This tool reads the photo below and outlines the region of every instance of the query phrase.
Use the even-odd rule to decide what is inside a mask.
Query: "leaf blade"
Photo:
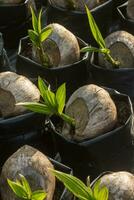
[[[64,83],[57,89],[56,94],[56,99],[58,106],[58,112],[61,114],[63,111],[65,105],[66,99],[66,84]]]

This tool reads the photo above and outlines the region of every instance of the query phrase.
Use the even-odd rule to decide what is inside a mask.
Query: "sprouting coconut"
[[[134,200],[134,178],[133,174],[123,171],[119,171],[121,172],[117,172],[104,175],[101,179],[101,186],[106,186],[108,188],[109,192],[109,200]]]
[[[7,160],[3,166],[0,179],[0,183],[1,187],[0,188],[1,196],[2,200],[15,200],[17,199],[15,195],[11,189],[9,187],[7,183],[7,178],[13,181],[14,181],[19,178],[19,174],[21,174],[26,177],[31,187],[32,191],[39,190],[44,190],[47,194],[46,200],[52,200],[55,188],[55,178],[51,172],[50,172],[49,168],[54,169],[53,165],[52,164],[45,155],[40,152],[36,149],[32,147],[26,145],[22,147],[17,151]]]
[[[75,119],[75,130],[72,130],[72,128],[69,124],[65,123],[62,131],[63,135],[69,139],[80,141],[84,139],[90,139],[105,133],[113,129],[117,121],[117,112],[116,107],[108,92],[102,88],[92,84],[91,85],[87,85],[82,87],[75,91],[69,99],[66,106],[65,113],[69,115],[71,117]]]
[[[107,48],[110,49],[111,53],[111,55],[114,59],[120,63],[119,68],[133,68],[134,66],[134,36],[129,33],[128,33],[125,31],[117,31],[113,33],[106,37],[105,41],[106,45]],[[112,64],[106,60],[103,54],[101,52],[99,55],[99,64],[103,67],[109,68],[113,68]]]
[[[79,61],[80,57],[80,48],[78,42],[76,38],[71,32],[61,25],[54,23],[47,26],[52,28],[52,34],[44,41],[43,45],[44,51],[47,55],[48,56],[52,67],[63,66],[75,63],[75,62]],[[35,46],[33,46],[32,53],[32,59],[39,63],[41,63],[39,54]]]
[[[127,14],[130,19],[134,20],[134,0],[128,0],[127,9]]]
[[[18,4],[24,2],[24,0],[0,0],[0,4]]]
[[[84,1],[80,0],[49,0],[50,4],[54,6],[59,7],[66,9],[67,8],[71,8],[77,11],[80,11],[85,12],[85,4],[90,8],[88,9],[92,9],[96,7],[102,3],[106,1],[107,0],[82,0]]]
[[[26,101],[38,102],[40,99],[40,94],[38,89],[30,80],[25,77],[12,72],[4,72],[0,73],[0,112],[3,118],[4,117],[5,117],[13,115],[17,115],[22,113],[27,110],[23,107],[21,106],[17,106],[14,104],[21,102],[28,102]]]

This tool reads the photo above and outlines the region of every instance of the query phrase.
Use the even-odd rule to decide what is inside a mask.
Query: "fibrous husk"
[[[61,25],[54,23],[49,25],[52,29],[52,33],[48,38],[43,44],[43,47],[45,52],[48,56],[50,60],[51,65],[55,67],[58,66],[63,66],[75,63],[75,62],[79,61],[80,57],[80,48],[78,42],[76,38],[71,32]],[[41,63],[40,58],[39,60],[38,50],[37,52],[34,46],[32,51],[33,55],[33,60],[35,60],[37,62]]]
[[[54,6],[64,8],[64,9],[71,8],[77,11],[85,12],[85,4],[87,5],[90,10],[96,7],[102,3],[106,1],[107,0],[82,0],[84,1],[80,0],[49,0],[50,4]]]
[[[102,88],[92,84],[91,85],[87,85],[82,87],[75,91],[69,99],[66,106],[65,113],[75,119],[75,128],[74,132],[71,131],[71,127],[69,124],[65,123],[62,131],[63,135],[69,139],[80,141],[84,139],[88,139],[93,138],[102,134],[104,134],[111,130],[115,125],[117,120],[117,112],[116,107],[108,92]]]
[[[53,169],[53,166],[46,156],[40,152],[36,149],[32,147],[26,145],[22,147],[11,156],[5,163],[2,169],[0,180],[0,185],[1,185],[0,189],[2,200],[16,200],[18,199],[9,187],[7,182],[7,178],[13,181],[14,181],[19,178],[19,174],[22,174],[28,181],[31,187],[32,191],[41,190],[39,189],[43,190],[47,193],[47,197],[46,200],[52,200],[55,188],[55,178],[52,174],[49,169]]]
[[[27,110],[24,107],[15,105],[16,103],[23,102],[38,102],[40,99],[40,93],[38,89],[30,80],[25,77],[12,72],[4,72],[0,73],[0,91],[1,95],[0,100],[0,113],[1,113],[3,117],[5,117],[13,115],[17,115],[22,113]]]
[[[128,0],[127,9],[127,14],[130,19],[134,20],[134,0]]]
[[[109,200],[134,200],[134,176],[130,173],[123,171],[119,171],[121,172],[117,172],[109,174],[104,175],[101,179],[101,186],[106,186],[108,188],[109,192]]]
[[[117,31],[111,34],[105,39],[106,47],[110,49],[111,53],[111,56],[116,60],[120,62],[119,68],[134,68],[134,36],[129,33],[128,33],[125,31]],[[105,59],[103,54],[99,53],[99,64],[103,67],[110,68],[108,69],[113,68],[113,65]]]

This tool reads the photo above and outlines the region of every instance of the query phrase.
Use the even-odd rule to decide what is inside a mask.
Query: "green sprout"
[[[58,178],[56,179],[60,180],[71,193],[80,200],[108,200],[109,193],[108,189],[104,186],[102,186],[100,185],[101,181],[100,179],[97,181],[96,182],[92,188],[91,188],[89,179],[88,177],[87,185],[86,185],[79,179],[72,175],[68,174],[58,171],[51,169],[50,169],[54,175]]]
[[[41,96],[43,100],[43,101],[39,102],[41,103],[31,102],[17,103],[17,105],[19,105],[23,106],[32,111],[35,112],[42,114],[48,115],[50,118],[52,115],[56,115],[61,118],[68,123],[73,126],[75,126],[75,122],[74,119],[63,113],[64,107],[65,107],[66,97],[66,84],[64,83],[57,89],[56,93],[52,92],[49,85],[48,87],[43,80],[39,77],[38,80],[38,87],[40,91]]]
[[[24,176],[20,174],[20,180],[12,181],[8,179],[7,180],[8,183],[10,187],[17,197],[24,200],[42,200],[46,199],[47,194],[43,190],[39,190],[32,192],[32,191],[28,182]]]
[[[33,10],[31,6],[32,22],[33,30],[28,30],[28,34],[31,41],[37,51],[38,52],[41,64],[46,67],[51,66],[50,60],[48,56],[44,51],[43,46],[43,42],[50,36],[52,32],[52,28],[50,27],[48,27],[42,28],[41,18],[42,14],[42,8],[40,11],[38,16],[37,18]]]
[[[110,48],[109,50],[106,46],[105,40],[104,40],[100,31],[90,11],[86,5],[85,8],[86,6],[86,10],[88,18],[89,25],[92,33],[95,40],[99,46],[99,48],[94,47],[90,46],[85,47],[81,49],[81,52],[98,52],[103,54],[106,60],[112,64],[114,66],[112,67],[118,68],[120,64],[120,62],[114,59],[111,55]]]

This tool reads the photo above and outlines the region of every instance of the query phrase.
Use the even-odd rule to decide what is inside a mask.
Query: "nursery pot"
[[[4,43],[2,35],[2,33],[0,33],[0,72],[6,71],[10,70],[10,66],[8,57],[5,49],[4,48]]]
[[[51,86],[53,90],[56,90],[61,84],[65,82],[66,83],[67,91],[67,96],[70,96],[76,89],[85,84],[89,78],[89,76],[87,72],[87,67],[89,59],[89,53],[86,53],[82,55],[81,60],[73,64],[64,66],[62,67],[46,68],[35,62],[26,56],[24,55],[24,51],[29,50],[29,39],[30,38],[26,37],[22,39],[21,39],[20,43],[19,50],[17,57],[17,62],[16,66],[17,72],[18,73],[27,77],[36,82],[38,76],[40,76],[48,82]],[[87,45],[85,42],[78,38],[79,44],[81,48]]]
[[[126,3],[118,7],[117,6],[118,14],[119,18],[122,31],[123,30],[125,30],[133,35],[134,35],[134,20],[128,18],[127,13],[127,3],[129,2],[126,2]]]
[[[26,34],[27,36],[27,29],[32,26],[30,26],[31,22],[31,18],[30,7],[31,5],[33,8],[34,2],[35,1],[29,0],[25,0],[24,2],[17,4],[0,4],[0,30],[3,34],[4,39],[5,43],[6,46],[12,48],[17,47],[18,43],[20,38],[25,36]]]
[[[116,159],[117,169],[120,164],[124,166],[126,162],[123,152],[132,144],[132,140],[131,131],[133,119],[132,117],[133,111],[131,101],[128,96],[120,93],[112,89],[105,88],[110,94],[116,105],[118,114],[118,122],[116,126],[113,130],[95,138],[81,141],[82,142],[71,141],[62,136],[62,132],[57,131],[55,125],[60,124],[56,121],[52,121],[50,126],[53,131],[53,136],[59,152],[61,157],[62,162],[72,167],[77,176],[84,179],[89,175],[93,178],[97,176],[101,172],[105,169],[111,170],[114,165]]]
[[[92,82],[98,85],[104,86],[107,87],[112,88],[122,93],[127,94],[133,101],[134,97],[134,68],[127,68],[111,69],[107,69],[102,67],[98,65],[98,55],[93,53],[91,57],[91,62],[89,67],[89,71],[92,75]]]
[[[47,24],[54,23],[58,23],[64,26],[69,30],[75,34],[77,36],[81,38],[88,43],[94,45],[95,43],[90,30],[88,21],[87,14],[82,12],[77,11],[73,11],[65,9],[59,7],[55,7],[48,3],[47,16]],[[109,0],[104,3],[91,10],[91,12],[96,21],[97,24],[103,36],[106,37],[111,20],[112,14],[112,0]]]
[[[47,155],[53,157],[56,152],[55,153],[53,142],[51,135],[51,133],[47,132],[44,130],[45,122],[45,117],[41,115],[37,114],[30,112],[32,113],[28,113],[13,117],[8,118],[6,119],[0,118],[0,166],[2,165],[7,158],[19,148],[24,145],[27,144],[32,146],[38,149],[43,152]]]

